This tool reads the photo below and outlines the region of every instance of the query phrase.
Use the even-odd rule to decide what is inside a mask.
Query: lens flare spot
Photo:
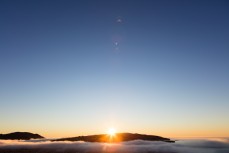
[[[114,128],[110,128],[109,130],[108,128],[107,134],[111,136],[114,136],[116,134],[116,130]]]

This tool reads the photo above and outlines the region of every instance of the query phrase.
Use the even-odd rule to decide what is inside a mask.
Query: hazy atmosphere
[[[229,137],[229,20],[229,1],[223,0],[103,0],[0,0],[0,134],[18,131],[26,131],[40,134],[48,138],[56,138],[105,133],[111,127],[118,132],[126,132],[150,134],[173,138],[182,137]],[[181,148],[178,142],[173,144],[165,144],[171,152],[182,152],[191,153],[189,144]],[[225,153],[229,151],[228,139],[222,141],[216,141],[217,146],[224,147],[218,153]],[[128,142],[123,142],[118,145],[130,152],[134,152]],[[73,142],[79,145],[92,145],[100,150],[103,144],[84,143]],[[157,142],[149,142],[150,144],[143,145],[147,151]],[[217,153],[212,147],[208,153]],[[205,143],[213,147],[215,143]],[[0,141],[0,147],[6,142]],[[135,152],[145,152],[139,149]]]
[[[108,144],[80,142],[72,142],[74,143],[66,142],[60,142],[56,143],[47,141],[45,142],[35,142],[29,141],[25,142],[21,141],[0,141],[0,152],[5,149],[12,150],[13,151],[17,150],[22,149],[26,150],[27,149],[35,150],[40,153],[45,152],[60,153],[64,152],[73,153],[77,152],[86,153],[96,152],[105,153],[117,153],[121,152],[130,153],[155,153],[153,152],[160,153],[229,153],[229,139],[211,139],[209,140],[190,140],[182,141],[182,140],[175,144],[170,144],[163,142],[155,142],[136,140],[137,141],[126,142],[115,144]]]

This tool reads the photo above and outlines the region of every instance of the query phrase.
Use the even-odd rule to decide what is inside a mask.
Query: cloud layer
[[[46,141],[42,140],[20,141],[12,141],[8,140],[0,141],[0,153],[16,152],[21,153],[33,152],[42,153],[50,153],[48,152],[57,153],[75,153],[79,152],[84,153],[229,153],[229,138],[219,139],[197,140],[180,140],[175,143],[157,142],[137,140],[133,141],[118,143],[111,144],[107,143],[100,143],[78,142],[52,142],[48,140]]]

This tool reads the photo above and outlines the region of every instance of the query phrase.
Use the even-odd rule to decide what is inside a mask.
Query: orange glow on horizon
[[[175,127],[177,126],[171,127],[173,126],[165,127],[160,127],[155,125],[155,127],[151,127],[145,128],[145,129],[132,127],[131,129],[125,127],[127,126],[118,127],[118,132],[123,133],[127,132],[130,133],[135,133],[152,135],[156,135],[169,138],[197,138],[224,137],[228,137],[229,135],[228,129],[227,131],[228,126],[220,127],[222,126],[216,127],[209,127],[211,126],[205,127]],[[117,132],[115,128],[111,128],[107,129],[107,127],[102,127],[95,129],[90,128],[86,129],[82,128],[64,128],[62,129],[54,127],[43,130],[40,128],[31,129],[29,128],[21,128],[16,127],[12,128],[4,129],[2,131],[3,134],[10,133],[15,131],[36,133],[47,138],[59,138],[68,137],[92,135],[99,134],[103,134],[106,130],[105,134],[106,133],[108,137],[117,135]]]

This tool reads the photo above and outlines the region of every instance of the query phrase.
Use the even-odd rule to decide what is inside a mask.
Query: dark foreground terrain
[[[96,135],[82,136],[68,138],[64,138],[53,140],[54,141],[77,141],[94,142],[122,142],[127,141],[140,140],[155,141],[172,142],[176,142],[168,138],[160,137],[161,136],[149,135],[141,134],[123,133],[117,133],[113,136],[112,136],[105,134]]]
[[[36,139],[40,139],[44,138],[44,137],[38,134],[34,134],[29,132],[14,132],[12,133],[4,134],[0,134],[0,139],[7,140],[23,140]]]

